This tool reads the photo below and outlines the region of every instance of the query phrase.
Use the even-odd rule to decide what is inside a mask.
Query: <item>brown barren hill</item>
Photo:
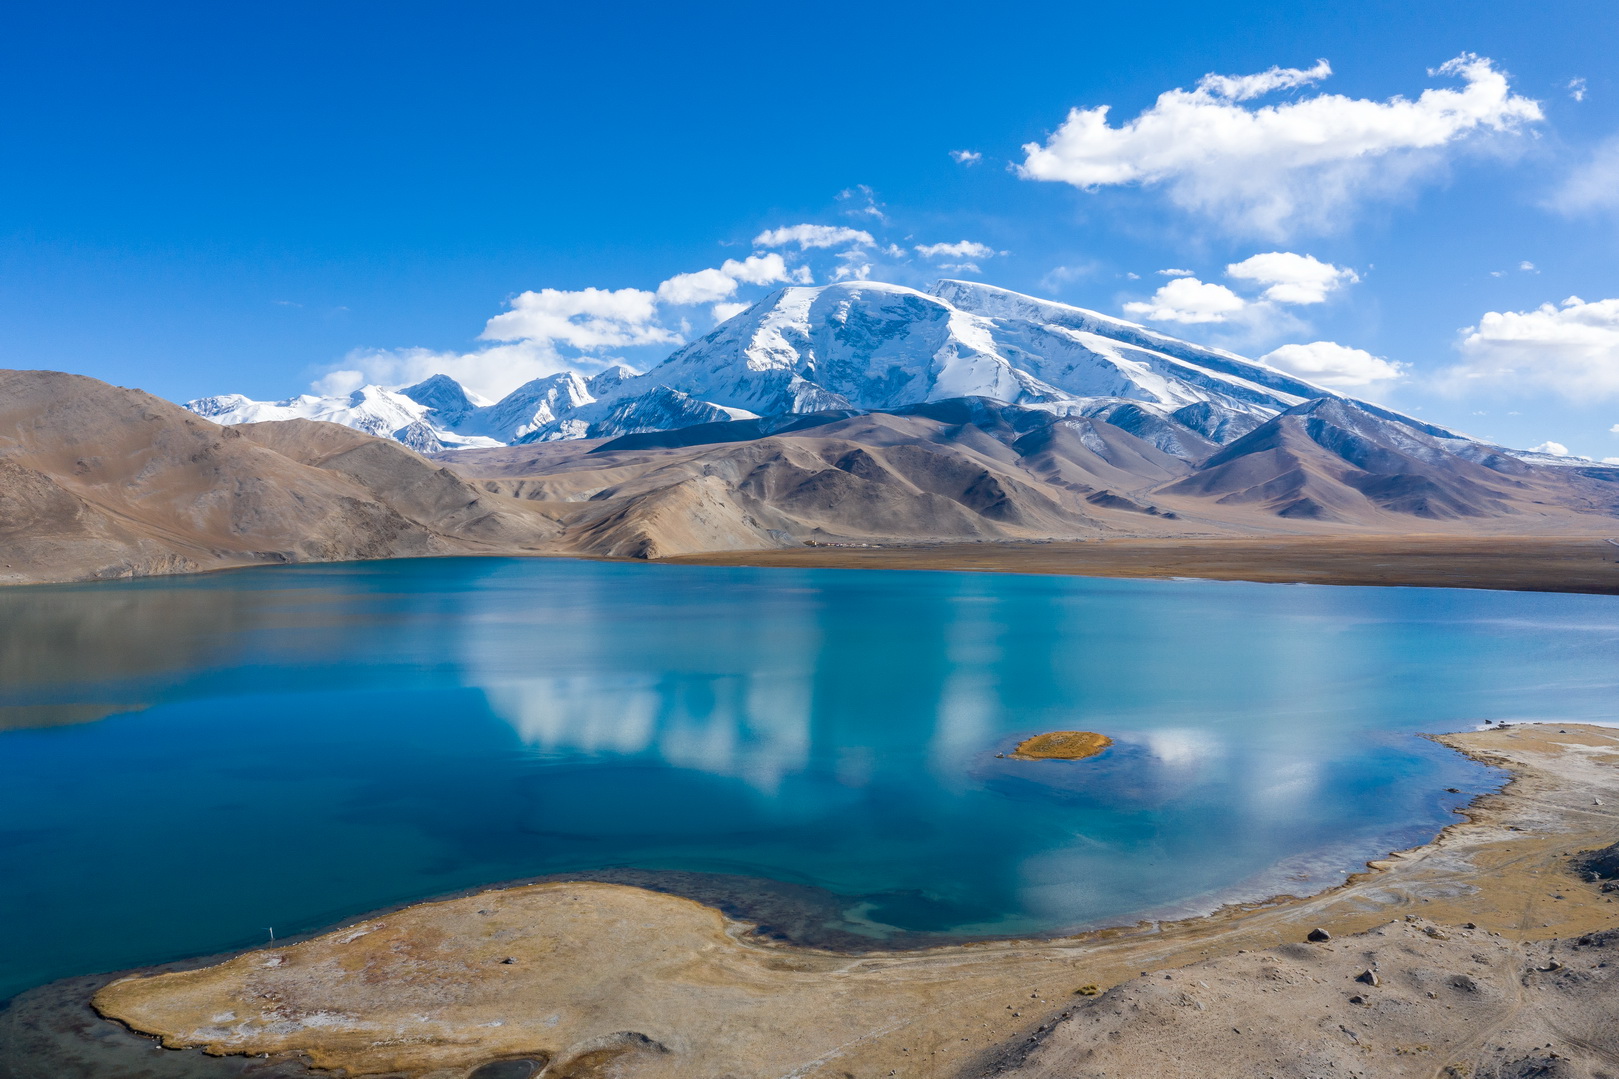
[[[333,425],[306,422],[254,425],[255,429],[221,427],[140,390],[120,388],[83,376],[41,371],[0,371],[0,582],[15,584],[147,575],[254,564],[540,549],[558,529],[538,508],[473,487],[402,446]]]
[[[675,430],[444,453],[430,460],[395,442],[331,424],[294,420],[222,427],[143,392],[59,372],[0,372],[0,583],[83,580],[267,563],[464,554],[539,554],[735,563],[969,569],[1077,574],[1619,591],[1619,468],[1594,465],[1547,466],[1352,402],[1318,400],[1290,410],[1221,448],[1192,431],[1145,428],[1126,405],[1097,416],[1062,416],[974,397],[880,412],[841,411],[703,424]]]

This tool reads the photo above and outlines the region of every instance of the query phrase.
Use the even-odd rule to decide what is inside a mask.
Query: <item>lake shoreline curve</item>
[[[539,1075],[589,1075],[586,1065],[630,1075],[834,1076],[911,1070],[925,1058],[939,1075],[1018,1074],[1043,1054],[1065,1052],[1061,1035],[1087,1015],[1094,1024],[1119,1000],[1188,966],[1284,960],[1317,927],[1338,943],[1346,934],[1417,933],[1430,951],[1461,942],[1522,957],[1560,938],[1596,940],[1619,926],[1613,895],[1574,871],[1569,854],[1613,843],[1619,826],[1619,730],[1583,725],[1514,724],[1433,738],[1446,746],[1512,774],[1505,788],[1476,798],[1431,842],[1377,859],[1343,883],[1314,895],[1228,905],[1207,916],[1098,930],[1067,938],[976,941],[907,951],[838,952],[782,943],[708,905],[635,886],[560,881],[479,892],[369,916],[281,949],[256,949],[186,973],[125,975],[94,993],[98,1012],[175,1048],[198,1047],[208,1054],[259,1054],[354,1074],[461,1079],[488,1062],[523,1059],[552,1061]],[[1223,994],[1220,1006],[1276,1007],[1276,1000],[1243,991]],[[1322,944],[1322,961],[1344,949]]]

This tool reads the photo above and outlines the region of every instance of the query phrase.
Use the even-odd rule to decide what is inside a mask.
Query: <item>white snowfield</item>
[[[269,404],[230,394],[189,402],[187,409],[228,424],[300,417],[337,422],[423,450],[615,436],[732,420],[832,410],[878,411],[965,397],[981,397],[1065,415],[1107,418],[1173,453],[1188,430],[1217,443],[1229,443],[1277,414],[1312,400],[1343,396],[1237,354],[1186,342],[1100,313],[971,282],[943,280],[927,292],[886,283],[860,282],[782,288],[680,349],[643,375],[619,366],[589,378],[569,370],[526,383],[498,402],[488,403],[443,374],[398,390],[369,385],[342,397],[301,396]]]

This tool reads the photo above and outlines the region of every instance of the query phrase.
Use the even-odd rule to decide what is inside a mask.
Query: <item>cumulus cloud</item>
[[[997,253],[993,248],[978,242],[963,240],[955,243],[939,243],[923,245],[915,245],[914,250],[923,257],[934,260],[946,258],[959,260],[992,257]]]
[[[1507,78],[1489,59],[1463,53],[1432,74],[1461,78],[1462,88],[1427,88],[1415,99],[1398,96],[1379,101],[1326,93],[1259,107],[1243,104],[1255,97],[1320,81],[1331,73],[1325,60],[1308,69],[1274,69],[1254,76],[1206,75],[1193,90],[1175,89],[1161,94],[1153,106],[1117,128],[1108,123],[1109,107],[1075,108],[1046,143],[1027,143],[1019,174],[1026,179],[1067,183],[1088,190],[1120,185],[1162,185],[1176,207],[1208,217],[1230,231],[1279,238],[1301,230],[1324,231],[1343,224],[1349,210],[1365,198],[1395,196],[1444,159],[1445,151],[1482,132],[1513,133],[1543,118],[1539,103],[1511,92]]]
[[[565,290],[550,288],[522,292],[486,323],[476,348],[465,351],[412,348],[354,350],[315,380],[310,388],[321,394],[345,394],[367,383],[401,387],[439,372],[452,376],[477,393],[497,399],[524,382],[569,369],[589,373],[626,361],[618,351],[676,346],[691,332],[690,311],[672,314],[677,309],[706,305],[716,322],[724,321],[749,307],[742,287],[814,283],[812,271],[799,254],[762,249],[745,257],[727,259],[719,266],[673,275],[652,290],[634,288]],[[845,246],[831,256],[838,261],[837,279],[865,279],[873,270],[868,253],[875,245],[870,233],[850,228],[805,224],[764,231],[756,240],[757,248],[796,246],[801,250]],[[852,189],[869,197],[868,188]]]
[[[1262,337],[1281,332],[1295,332],[1303,325],[1282,310],[1284,305],[1306,305],[1324,302],[1330,293],[1360,279],[1353,270],[1321,261],[1313,256],[1281,251],[1256,254],[1226,267],[1225,274],[1233,280],[1262,290],[1257,298],[1246,297],[1225,286],[1201,281],[1189,270],[1172,266],[1155,272],[1173,279],[1158,289],[1149,300],[1126,303],[1124,310],[1152,321],[1190,323],[1243,322],[1253,335]]]
[[[1543,453],[1561,456],[1569,456],[1569,449],[1563,444],[1550,440],[1529,448],[1530,452]]]
[[[1619,134],[1600,143],[1588,157],[1569,173],[1550,199],[1550,205],[1555,209],[1570,215],[1592,212],[1619,211]]]
[[[1194,277],[1178,277],[1160,287],[1148,301],[1135,301],[1124,304],[1125,311],[1153,321],[1167,321],[1183,323],[1212,323],[1223,322],[1247,306],[1247,301],[1223,285],[1203,282]]]
[[[521,293],[510,302],[509,310],[490,319],[479,339],[506,342],[521,340],[545,344],[559,343],[583,350],[677,342],[677,335],[659,323],[656,293],[632,288],[612,290],[591,287],[576,291],[545,289]]]
[[[777,248],[795,244],[802,250],[829,248],[846,244],[872,246],[876,242],[869,232],[841,226],[827,226],[808,223],[765,230],[753,239],[754,246],[762,248]]]
[[[1574,77],[1566,85],[1570,97],[1577,102],[1583,102],[1587,92],[1587,80],[1583,77]]]
[[[979,163],[982,159],[981,152],[966,150],[951,150],[948,155],[959,164],[970,166]]]
[[[1260,358],[1261,362],[1321,385],[1334,388],[1361,387],[1391,381],[1402,377],[1404,365],[1374,355],[1366,351],[1327,341],[1318,341],[1306,344],[1288,344],[1280,346]]]
[[[1550,391],[1578,401],[1619,397],[1619,298],[1589,302],[1571,296],[1560,304],[1547,303],[1528,311],[1487,312],[1476,325],[1465,329],[1458,347],[1464,360],[1444,373],[1441,382],[1454,390],[1474,386]]]
[[[1533,262],[1525,260],[1520,262],[1519,267],[1519,271],[1534,273],[1539,273],[1539,271]]]
[[[866,280],[870,278],[874,266],[861,250],[856,249],[841,253],[839,257],[844,261],[833,271],[832,280],[836,282],[854,280]]]
[[[345,356],[338,368],[312,383],[311,390],[321,394],[346,394],[366,383],[393,387],[409,385],[441,372],[457,380],[472,391],[495,400],[527,381],[571,368],[591,372],[621,361],[606,357],[584,357],[565,359],[555,348],[536,343],[519,341],[463,352],[419,348],[354,350]]]
[[[688,305],[714,302],[734,294],[738,286],[737,280],[720,269],[712,268],[676,275],[662,282],[655,295],[660,302],[675,305]]]
[[[789,268],[780,253],[771,253],[751,256],[743,260],[726,260],[721,267],[676,275],[663,282],[657,289],[656,296],[660,302],[677,306],[710,303],[726,299],[735,293],[740,284],[762,285],[791,282],[807,283],[812,280],[807,267]]]
[[[1262,298],[1275,302],[1290,304],[1311,304],[1324,302],[1329,293],[1347,284],[1360,280],[1353,270],[1323,262],[1311,256],[1290,252],[1275,251],[1255,255],[1226,267],[1226,274],[1232,278],[1266,286]]]

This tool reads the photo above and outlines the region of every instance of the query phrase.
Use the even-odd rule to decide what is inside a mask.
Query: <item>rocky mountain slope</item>
[[[335,424],[299,419],[221,426],[137,391],[52,372],[3,372],[0,383],[0,581],[15,583],[187,571],[229,565],[463,553],[587,554],[643,558],[825,544],[851,544],[1284,534],[1442,532],[1605,535],[1619,516],[1619,468],[1545,466],[1343,398],[1320,398],[1295,405],[1227,443],[1131,402],[1086,416],[968,396],[877,411],[852,408],[700,424],[609,439],[574,439],[447,451],[432,462],[398,443]]]
[[[1515,532],[1521,534],[1605,534],[1619,515],[1619,468],[1546,466],[1340,399],[1305,401],[1224,447],[1184,430],[1168,445],[1099,416],[1067,416],[973,397],[876,412],[841,410],[782,418],[737,421],[603,440],[563,441],[448,453],[440,458],[487,491],[535,501],[565,525],[563,544],[580,552],[643,557],[814,544],[1304,533]]]
[[[0,371],[0,582],[11,583],[144,575],[267,562],[325,561],[418,555],[539,550],[560,530],[538,507],[489,495],[400,445],[335,425],[302,420],[224,428],[141,391],[114,387],[90,378],[53,372]]]

